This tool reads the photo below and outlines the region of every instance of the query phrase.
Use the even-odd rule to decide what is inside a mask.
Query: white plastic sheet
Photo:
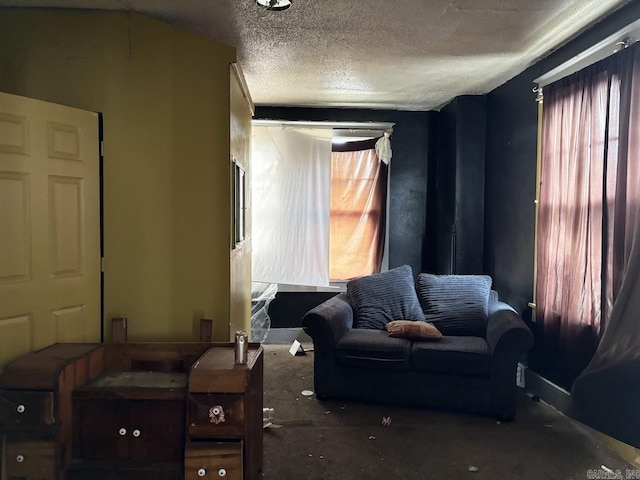
[[[262,126],[254,125],[252,131],[252,280],[258,282],[315,286],[329,286],[329,242],[331,129],[327,128],[304,129],[285,126]]]
[[[392,152],[390,140],[390,134],[386,131],[383,136],[377,141],[375,145],[376,153],[378,157],[381,161],[388,166],[392,157]]]
[[[277,284],[272,284],[257,282],[252,282],[251,313],[251,341],[263,343],[266,338],[270,328],[271,324],[270,318],[268,314],[269,305],[275,297],[278,290]]]

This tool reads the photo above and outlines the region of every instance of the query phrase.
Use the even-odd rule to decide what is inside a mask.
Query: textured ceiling
[[[51,7],[133,10],[237,47],[239,60],[254,102],[259,105],[318,106],[416,110],[439,109],[457,95],[486,93],[519,73],[540,58],[628,0],[295,0],[290,9],[282,12],[265,11],[257,6],[254,0],[0,0],[0,6]]]

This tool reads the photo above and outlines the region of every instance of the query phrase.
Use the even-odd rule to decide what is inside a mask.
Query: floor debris
[[[309,390],[304,390],[300,393],[304,396],[309,397],[313,395],[314,393],[313,391]]]
[[[387,417],[383,416],[382,418],[381,425],[384,426],[390,426],[392,421],[390,416]]]
[[[369,440],[374,440],[377,438],[374,436],[369,436]]]
[[[267,407],[263,407],[263,422],[270,422],[274,417],[275,412],[274,408]]]
[[[271,422],[268,422],[263,425],[263,429],[277,429],[282,428],[282,425],[278,424],[275,424]]]
[[[614,471],[603,464],[602,466],[601,464],[601,469],[610,474],[616,473]]]
[[[468,471],[473,472],[478,472],[479,470],[479,468],[473,465],[471,465],[468,467]]]

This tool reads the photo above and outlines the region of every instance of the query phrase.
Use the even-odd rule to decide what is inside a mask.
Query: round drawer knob
[[[24,405],[21,404],[17,406],[16,411],[20,414],[24,413],[26,409]]]
[[[197,475],[200,477],[204,477],[206,474],[206,470],[203,468],[202,468],[197,471]]]
[[[227,474],[227,473],[226,469],[222,468],[221,467],[218,471],[218,475],[221,477],[225,477]]]
[[[120,428],[119,431],[119,435],[123,436],[126,435],[127,432],[125,428]]]
[[[16,460],[18,463],[22,463],[24,460],[24,456],[20,454],[16,456]]]
[[[225,413],[223,407],[220,405],[213,405],[209,410],[208,415],[210,423],[212,423],[216,425],[225,422]]]
[[[141,432],[139,429],[134,429],[132,433],[135,438],[136,436],[136,438],[140,436]]]

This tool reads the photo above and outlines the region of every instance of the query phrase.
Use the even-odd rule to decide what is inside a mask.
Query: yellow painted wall
[[[229,165],[229,63],[235,62],[235,49],[134,13],[27,9],[0,9],[0,90],[102,113],[104,117],[104,158],[105,338],[110,338],[109,319],[115,316],[129,317],[129,340],[197,340],[197,320],[203,317],[215,319],[215,340],[228,339],[230,274],[229,249],[230,200]]]

